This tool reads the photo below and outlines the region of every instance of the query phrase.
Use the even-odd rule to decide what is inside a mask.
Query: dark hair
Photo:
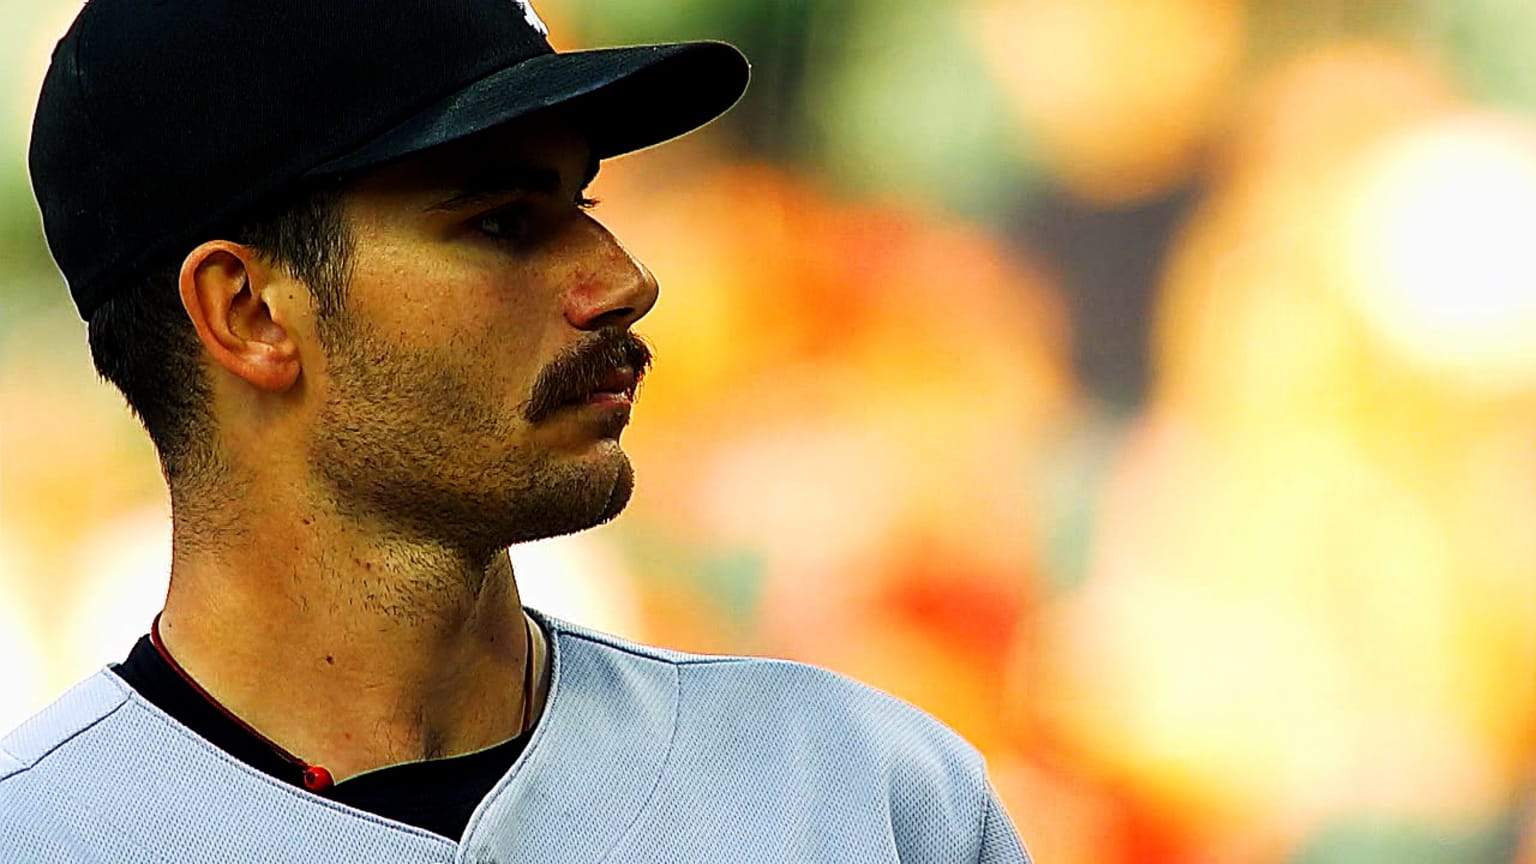
[[[209,404],[209,383],[202,368],[202,348],[177,288],[182,261],[178,258],[126,283],[93,313],[88,324],[89,347],[98,374],[116,386],[147,431],[159,455],[163,473],[170,484],[199,475],[218,464],[210,441],[214,426]],[[343,218],[340,187],[332,185],[289,196],[286,203],[266,208],[228,230],[213,233],[256,249],[263,258],[308,285],[320,319],[334,318],[342,311],[352,242]]]

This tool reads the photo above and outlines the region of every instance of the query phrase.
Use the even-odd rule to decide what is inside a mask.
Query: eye
[[[475,229],[485,236],[515,244],[525,244],[532,239],[532,219],[525,206],[520,204],[492,211],[478,216],[473,223]]]

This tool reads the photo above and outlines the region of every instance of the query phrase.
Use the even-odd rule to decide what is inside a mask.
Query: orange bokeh
[[[972,27],[1048,170],[1077,195],[1103,204],[1123,203],[1152,196],[1185,181],[1197,169],[1235,97],[1244,45],[1244,7],[1238,0],[982,0]]]
[[[1384,140],[1455,110],[1458,103],[1432,67],[1385,46],[1343,45],[1293,61],[1259,91],[1207,198],[1182,237],[1166,276],[1156,335],[1157,383],[1153,405],[1131,430],[1100,515],[1088,587],[1051,614],[1051,726],[1095,763],[1169,809],[1169,821],[1196,826],[1206,849],[1269,847],[1271,859],[1332,820],[1381,813],[1454,825],[1474,822],[1513,798],[1532,752],[1536,609],[1528,581],[1536,560],[1529,515],[1536,511],[1536,389],[1488,391],[1426,368],[1381,338],[1372,317],[1388,310],[1359,304],[1354,284],[1359,193]]]

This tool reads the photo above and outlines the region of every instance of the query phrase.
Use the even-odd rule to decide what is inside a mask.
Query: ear
[[[231,374],[266,392],[284,392],[293,386],[301,372],[300,352],[291,332],[284,326],[282,312],[270,304],[269,289],[276,274],[251,247],[223,240],[202,243],[185,258],[179,275],[180,298],[204,347],[214,361]]]

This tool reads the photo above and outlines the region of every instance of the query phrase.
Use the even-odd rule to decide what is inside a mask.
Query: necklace
[[[532,674],[533,668],[533,648],[530,623],[528,615],[524,612],[522,616],[525,623],[525,664],[522,700],[522,710],[518,735],[526,734],[529,727],[529,713],[531,709],[532,696],[534,691]]]
[[[305,761],[268,738],[236,715],[203,688],[171,655],[164,645],[160,633],[160,612],[153,620],[150,632],[151,643],[162,660],[195,692],[222,715],[269,748],[280,758],[296,767],[300,772],[303,786],[311,792],[321,793],[334,786],[333,776],[325,767]],[[527,732],[533,689],[532,681],[533,649],[530,623],[525,612],[525,663],[523,689],[523,700],[518,737]]]

